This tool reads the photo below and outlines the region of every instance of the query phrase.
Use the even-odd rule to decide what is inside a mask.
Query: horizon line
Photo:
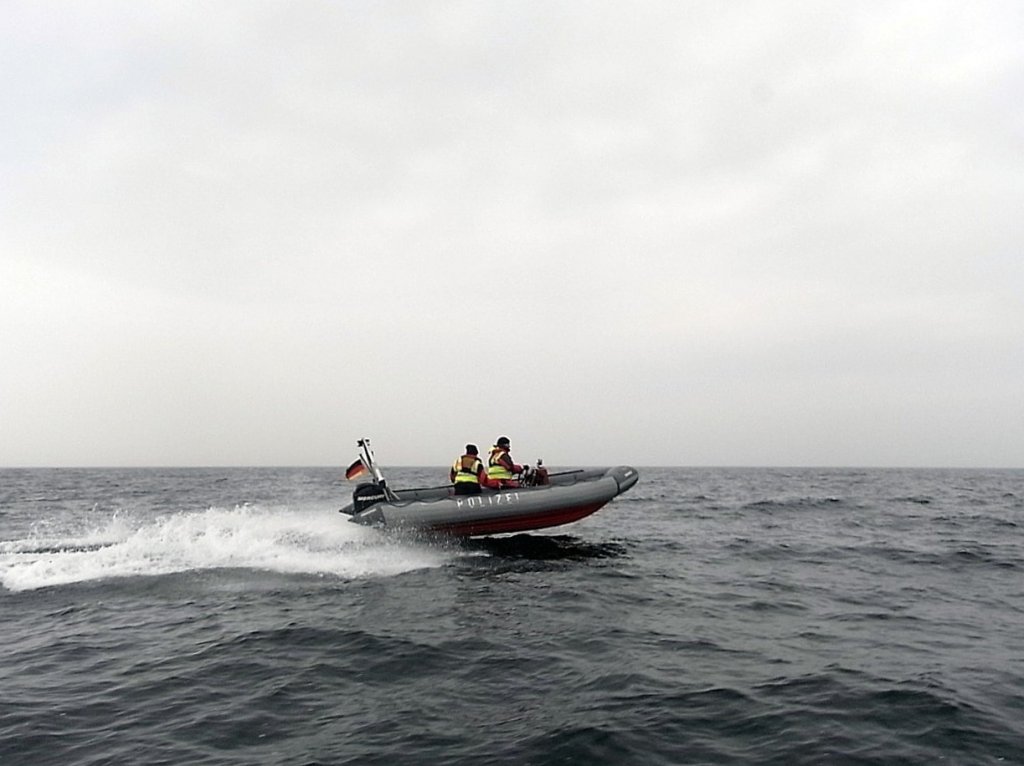
[[[937,465],[915,464],[892,465],[872,464],[677,464],[624,464],[641,469],[705,469],[818,470],[1024,470],[1024,466],[998,465]],[[65,465],[51,464],[1,465],[0,470],[192,470],[221,469],[334,469],[344,471],[346,466],[342,464],[295,464],[136,464],[69,464]],[[444,468],[438,464],[390,464],[382,467],[394,469],[421,469]],[[563,466],[590,468],[605,467],[612,464],[567,464]]]

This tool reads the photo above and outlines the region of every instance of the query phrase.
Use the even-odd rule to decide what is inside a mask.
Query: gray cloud
[[[0,76],[5,141],[0,190],[0,418],[0,463],[344,463],[354,437],[371,434],[392,463],[446,463],[459,444],[505,433],[553,463],[1022,465],[1024,440],[1017,388],[1024,377],[1022,106],[1021,10],[1016,3],[884,3],[840,11],[813,3],[651,4],[479,4],[153,4],[14,3],[3,36]]]

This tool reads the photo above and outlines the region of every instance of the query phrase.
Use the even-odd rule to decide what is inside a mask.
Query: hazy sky
[[[0,465],[143,465],[348,464],[360,436],[370,436],[384,465],[447,465],[469,439],[487,447],[500,434],[511,436],[515,458],[552,464],[1024,466],[1024,3],[1018,2],[560,2],[62,2],[7,0],[0,28]]]

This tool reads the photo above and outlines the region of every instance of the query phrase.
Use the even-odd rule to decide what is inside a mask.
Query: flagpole
[[[369,438],[358,439],[357,444],[362,449],[362,458],[375,477],[377,483],[389,499],[398,499],[397,495],[388,488],[387,483],[379,467],[376,463]]]

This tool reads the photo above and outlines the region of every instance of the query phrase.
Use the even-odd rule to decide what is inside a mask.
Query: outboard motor
[[[353,492],[353,503],[354,513],[358,513],[374,505],[387,499],[386,491],[376,483],[361,483]]]

